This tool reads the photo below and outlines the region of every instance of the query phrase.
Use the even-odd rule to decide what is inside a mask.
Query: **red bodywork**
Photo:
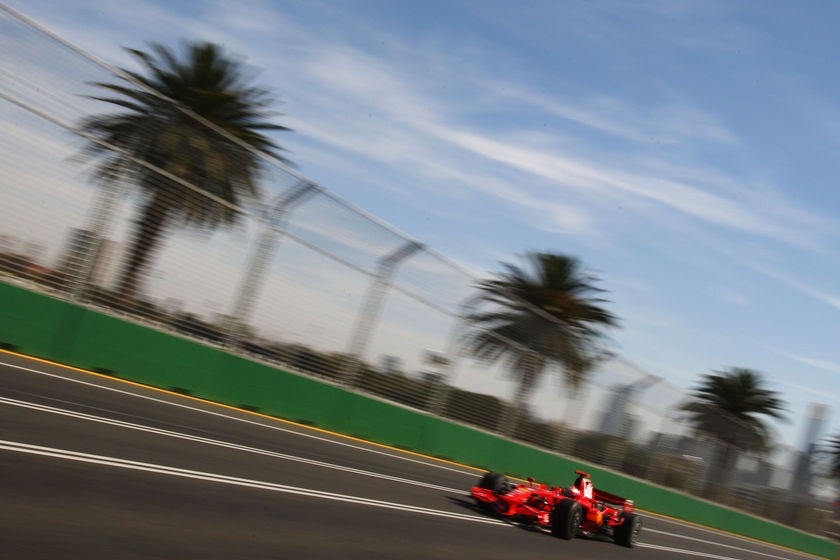
[[[578,476],[573,485],[568,487],[550,487],[544,484],[535,484],[534,479],[530,477],[528,484],[508,484],[504,487],[495,489],[481,486],[485,479],[479,485],[472,488],[472,497],[484,508],[504,517],[531,524],[547,527],[551,526],[553,513],[558,503],[564,500],[575,500],[582,506],[583,514],[578,533],[585,535],[606,534],[611,537],[614,528],[623,525],[627,516],[634,512],[633,501],[601,490],[595,489],[588,474],[581,471],[575,471]]]

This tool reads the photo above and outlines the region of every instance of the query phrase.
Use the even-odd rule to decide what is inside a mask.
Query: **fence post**
[[[405,244],[378,260],[376,272],[372,276],[367,295],[359,314],[348,349],[348,353],[356,358],[354,367],[344,374],[345,384],[351,386],[355,383],[359,373],[359,361],[363,361],[369,345],[374,323],[380,313],[385,294],[398,264],[419,250],[423,249],[423,245],[415,241],[411,240]]]
[[[276,198],[274,204],[263,209],[264,227],[250,255],[228,321],[227,329],[228,338],[233,345],[238,344],[245,334],[246,325],[251,311],[259,293],[277,243],[286,230],[292,210],[320,191],[320,187],[308,181],[299,181],[286,192]]]

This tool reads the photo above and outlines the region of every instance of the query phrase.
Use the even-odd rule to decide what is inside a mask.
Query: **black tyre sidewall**
[[[507,488],[509,482],[506,476],[500,473],[492,472],[487,472],[479,482],[478,487],[491,490],[496,493],[503,491]]]
[[[554,536],[566,540],[570,540],[575,537],[582,521],[583,509],[581,505],[575,501],[571,500],[562,500],[556,506],[552,515],[551,531]]]
[[[626,517],[624,523],[615,529],[615,535],[614,539],[617,544],[630,548],[634,547],[637,541],[637,533],[640,533],[642,528],[642,519],[636,514],[630,514],[625,516]]]

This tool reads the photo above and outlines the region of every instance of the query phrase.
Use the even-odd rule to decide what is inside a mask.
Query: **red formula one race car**
[[[549,529],[553,535],[568,541],[578,535],[590,537],[600,535],[610,538],[617,544],[632,548],[636,544],[642,528],[642,520],[634,511],[633,501],[594,488],[589,474],[577,469],[577,477],[570,487],[549,487],[544,484],[535,484],[534,479],[530,477],[528,484],[514,484],[505,476],[499,473],[487,472],[472,490],[472,496],[483,509],[511,520]]]

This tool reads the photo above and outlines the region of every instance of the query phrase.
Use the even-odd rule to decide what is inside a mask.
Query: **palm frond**
[[[762,417],[785,419],[785,404],[776,392],[764,387],[761,374],[745,368],[732,368],[726,371],[703,375],[691,396],[691,400],[682,407],[697,432],[709,435],[742,450],[764,451],[769,447],[771,439],[771,430]]]
[[[529,253],[524,257],[525,266],[503,263],[501,273],[477,283],[477,292],[470,302],[471,309],[466,318],[471,327],[462,341],[466,349],[478,359],[489,362],[501,362],[512,377],[518,381],[525,394],[545,372],[554,367],[563,372],[568,383],[576,387],[582,382],[586,374],[606,352],[599,346],[606,329],[617,325],[617,318],[600,306],[606,301],[597,296],[604,291],[596,286],[597,279],[585,273],[576,258],[548,253]]]
[[[81,129],[91,138],[80,155],[98,162],[92,173],[97,181],[107,185],[122,181],[138,186],[144,211],[164,213],[153,227],[140,228],[151,239],[133,243],[130,257],[144,264],[147,260],[146,251],[157,244],[156,238],[173,226],[187,226],[210,229],[235,223],[240,215],[234,208],[260,196],[258,180],[268,156],[287,163],[279,146],[267,132],[288,130],[273,121],[272,98],[266,90],[253,86],[244,74],[242,64],[227,57],[217,45],[199,42],[186,44],[180,54],[158,43],[150,43],[148,51],[128,49],[143,71],[121,70],[122,82],[94,84],[107,93],[92,98],[118,108],[118,112],[92,116],[82,120]],[[127,269],[136,275],[140,267],[130,264]],[[152,219],[147,212],[139,220]]]

